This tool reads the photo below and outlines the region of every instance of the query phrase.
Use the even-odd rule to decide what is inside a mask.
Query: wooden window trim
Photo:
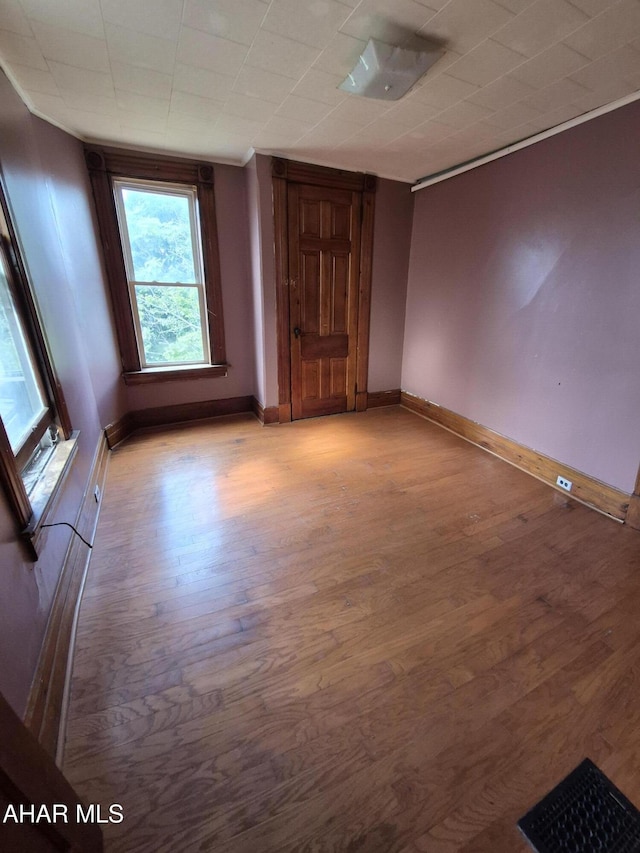
[[[15,517],[20,531],[28,525],[32,515],[31,505],[6,432],[4,425],[0,419],[0,478],[12,511]]]
[[[176,367],[170,367],[148,368],[144,370],[127,372],[123,374],[124,380],[127,385],[137,385],[193,379],[213,378],[228,375],[228,364],[218,365],[188,365]]]
[[[103,248],[125,381],[129,384],[142,384],[190,378],[207,378],[226,375],[227,369],[221,286],[219,251],[214,189],[214,170],[211,164],[146,155],[118,149],[85,147],[85,157],[92,185],[101,240]],[[199,367],[142,368],[140,360],[123,256],[112,184],[114,178],[151,180],[159,182],[190,184],[197,188],[207,306],[207,317],[210,345],[210,364]]]

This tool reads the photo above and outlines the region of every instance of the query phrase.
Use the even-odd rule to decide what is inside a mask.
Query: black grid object
[[[537,853],[640,853],[640,813],[600,770],[589,759],[585,759],[579,766],[518,822],[518,827]]]

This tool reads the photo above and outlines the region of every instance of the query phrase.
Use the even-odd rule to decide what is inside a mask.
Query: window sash
[[[128,292],[140,365],[142,369],[165,368],[173,366],[211,364],[211,349],[208,324],[205,279],[198,204],[198,192],[196,186],[175,183],[117,178],[113,178],[112,183],[120,238],[125,268]],[[135,279],[135,268],[123,192],[127,189],[172,197],[185,198],[188,202],[189,221],[193,267],[195,274],[195,282],[180,281],[174,282],[146,281]],[[151,361],[147,356],[138,303],[137,290],[141,286],[147,286],[171,288],[195,288],[197,292],[200,326],[201,347],[203,356],[201,359],[187,359],[164,361]]]
[[[26,460],[41,438],[52,419],[43,383],[39,373],[39,366],[32,347],[12,289],[12,275],[4,244],[0,252],[0,306],[8,325],[8,338],[3,343],[10,346],[18,362],[16,376],[6,376],[7,364],[0,364],[0,393],[4,383],[12,379],[21,380],[24,387],[24,401],[29,409],[18,418],[19,433],[10,427],[6,417],[10,414],[6,404],[1,406],[0,413],[4,421],[12,452],[15,457]]]
[[[134,323],[138,344],[141,366],[148,369],[185,365],[210,364],[208,330],[206,322],[206,299],[203,283],[173,283],[175,284],[155,282],[129,281],[128,283]],[[202,359],[171,361],[149,361],[146,356],[136,290],[137,286],[145,286],[193,289],[197,290],[200,321],[201,344],[203,355]]]

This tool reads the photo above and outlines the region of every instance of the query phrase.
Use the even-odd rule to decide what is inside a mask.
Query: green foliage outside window
[[[198,294],[195,288],[142,285],[136,285],[137,302],[146,359],[149,364],[204,361]]]
[[[170,287],[171,283],[196,284],[192,232],[189,216],[189,199],[185,196],[126,188],[122,190],[135,282],[158,282],[164,285],[136,284],[136,295],[146,361],[149,364],[191,362],[205,361],[198,291],[196,287]]]

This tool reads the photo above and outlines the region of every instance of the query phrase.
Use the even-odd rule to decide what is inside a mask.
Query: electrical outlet
[[[566,490],[571,492],[572,486],[572,482],[562,476],[558,476],[556,481],[557,485]]]
[[[96,503],[99,503],[101,498],[101,493],[100,488],[97,484],[94,489],[94,496]]]

